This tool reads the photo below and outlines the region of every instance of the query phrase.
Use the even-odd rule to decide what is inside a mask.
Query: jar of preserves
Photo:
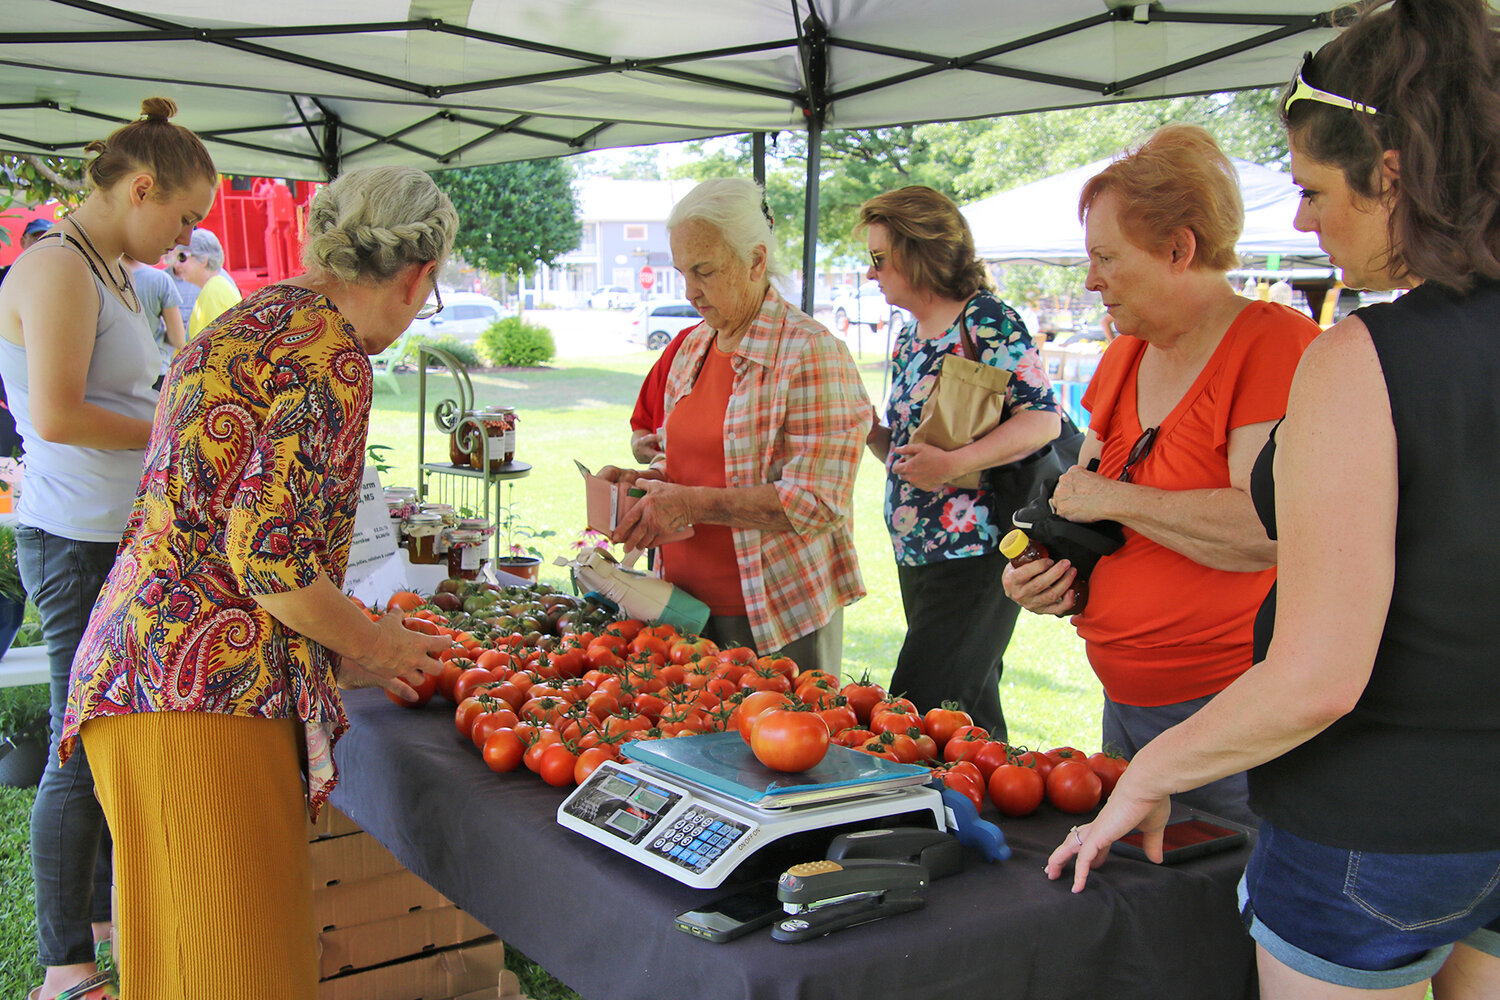
[[[496,406],[477,414],[475,419],[483,426],[488,440],[489,472],[498,472],[514,461],[516,417],[514,406]],[[477,448],[470,456],[472,468],[483,471],[483,448]]]
[[[438,547],[442,530],[442,519],[439,514],[416,512],[408,515],[403,523],[403,534],[406,539],[409,561],[414,564],[435,565],[440,561]]]
[[[1001,552],[1010,562],[1012,566],[1019,567],[1038,560],[1051,558],[1049,550],[1039,543],[1032,541],[1026,533],[1019,529],[1013,529],[1002,538],[999,547]],[[1077,572],[1068,592],[1072,597],[1072,604],[1067,614],[1077,614],[1084,611],[1088,598],[1087,578]]]
[[[384,495],[390,517],[395,521],[399,521],[417,509],[417,489],[410,487],[391,486],[385,488]]]
[[[450,578],[472,580],[477,578],[487,560],[486,554],[489,538],[488,530],[456,527],[446,530],[448,574]]]
[[[477,429],[472,419],[477,413],[473,410],[463,410],[459,414],[450,436],[450,463],[456,467],[469,467],[473,461],[472,452],[478,448]]]
[[[456,526],[459,520],[454,505],[445,503],[424,503],[420,505],[420,513],[434,513],[439,515],[445,528]]]

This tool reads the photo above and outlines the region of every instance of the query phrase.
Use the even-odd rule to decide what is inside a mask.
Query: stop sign
[[[649,291],[653,287],[654,281],[654,271],[651,266],[645,265],[640,269],[638,278],[640,286],[645,290]]]

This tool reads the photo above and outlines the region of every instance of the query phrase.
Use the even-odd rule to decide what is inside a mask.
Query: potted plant
[[[504,543],[496,563],[496,569],[534,582],[538,579],[542,557],[541,551],[532,543],[536,540],[553,536],[557,533],[550,529],[537,529],[522,521],[517,517],[514,498],[514,484],[507,482],[506,487],[506,498],[498,513],[498,525],[503,535]]]
[[[17,788],[34,787],[38,784],[45,766],[48,744],[49,694],[47,684],[0,689],[0,786]]]
[[[25,609],[27,596],[19,575],[16,540],[13,528],[8,525],[0,524],[0,658],[9,649],[24,620]]]

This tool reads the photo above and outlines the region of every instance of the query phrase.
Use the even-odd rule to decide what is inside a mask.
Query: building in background
[[[564,307],[584,307],[596,290],[617,285],[638,298],[677,298],[682,292],[681,280],[672,267],[665,223],[674,204],[698,182],[694,180],[618,180],[607,178],[581,178],[575,181],[582,232],[580,247],[560,258],[553,266],[540,268],[533,289],[540,289],[540,300]],[[650,289],[642,285],[643,269],[649,267]]]

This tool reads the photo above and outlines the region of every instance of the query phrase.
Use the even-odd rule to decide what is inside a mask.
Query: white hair
[[[410,167],[383,166],[352,170],[339,176],[316,194],[309,211],[302,263],[309,268],[320,268],[349,283],[369,283],[387,280],[411,263],[444,262],[451,249],[460,220],[450,200],[426,173]]]
[[[784,278],[787,272],[776,258],[770,223],[762,189],[759,185],[742,178],[716,178],[699,183],[674,206],[666,223],[669,231],[692,221],[702,221],[718,231],[729,250],[742,262],[749,264],[756,247],[764,247],[767,279]]]

